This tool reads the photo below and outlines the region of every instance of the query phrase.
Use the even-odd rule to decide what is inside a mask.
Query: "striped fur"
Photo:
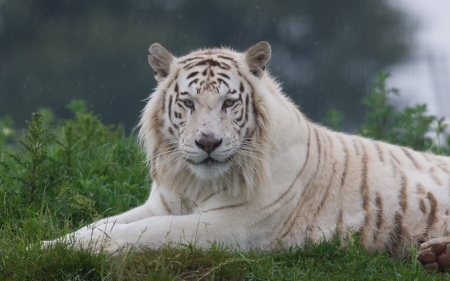
[[[268,250],[280,247],[301,246],[308,241],[317,242],[335,237],[350,237],[353,232],[360,233],[362,246],[371,251],[387,251],[403,257],[410,244],[416,245],[436,237],[449,236],[450,180],[450,159],[356,136],[335,132],[309,121],[282,92],[280,86],[264,69],[270,57],[270,46],[262,41],[242,54],[226,48],[200,50],[176,59],[159,44],[152,45],[149,51],[149,61],[159,82],[142,113],[139,138],[146,153],[154,181],[148,201],[143,205],[126,213],[99,221],[61,239],[74,235],[80,245],[99,240],[106,250],[113,252],[127,245],[141,245],[156,249],[163,243],[193,242],[200,247],[208,247],[210,243],[217,242],[246,251],[256,248]],[[196,143],[203,139],[219,146],[209,154]]]

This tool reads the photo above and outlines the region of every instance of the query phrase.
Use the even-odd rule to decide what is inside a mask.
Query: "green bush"
[[[75,118],[70,120],[56,120],[54,125],[49,125],[50,120],[46,120],[42,114],[34,113],[27,129],[19,137],[16,145],[10,144],[3,149],[0,160],[0,198],[5,199],[0,201],[0,225],[8,222],[12,219],[17,220],[24,219],[29,213],[49,212],[70,221],[75,226],[97,219],[101,216],[107,216],[130,209],[143,203],[148,195],[150,183],[145,181],[147,173],[143,155],[135,143],[133,133],[126,137],[122,127],[105,126],[96,115],[78,110],[74,112]],[[71,103],[71,108],[80,109],[75,105],[80,102]]]
[[[399,95],[399,91],[394,88],[388,88],[386,84],[389,74],[381,72],[378,73],[370,90],[369,95],[362,100],[362,104],[367,107],[367,113],[365,123],[360,127],[359,134],[362,136],[412,148],[421,151],[428,151],[437,154],[450,155],[450,133],[449,122],[444,117],[440,118],[427,114],[427,104],[419,104],[412,107],[407,107],[402,110],[398,111],[390,104],[389,99],[391,95]],[[322,122],[332,129],[337,130],[342,129],[342,124],[344,117],[342,113],[334,110],[329,110]]]

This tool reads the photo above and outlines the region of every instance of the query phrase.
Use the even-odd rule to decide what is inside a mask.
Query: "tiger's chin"
[[[209,180],[218,178],[225,174],[230,168],[230,163],[218,161],[210,157],[209,157],[204,160],[200,162],[196,163],[188,161],[190,163],[189,167],[192,173],[201,179],[205,179]]]

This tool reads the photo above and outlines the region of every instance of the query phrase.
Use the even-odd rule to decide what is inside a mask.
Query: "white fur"
[[[301,246],[308,240],[315,242],[338,235],[346,237],[353,231],[361,232],[363,246],[370,250],[399,252],[397,239],[409,244],[448,234],[449,209],[450,158],[427,155],[384,143],[330,131],[307,120],[281,91],[279,85],[265,71],[261,78],[252,74],[247,63],[250,56],[227,49],[210,49],[198,51],[172,61],[169,55],[159,49],[171,62],[167,77],[163,77],[142,113],[139,136],[148,160],[154,180],[149,198],[144,205],[122,214],[101,220],[52,242],[73,239],[80,246],[115,252],[129,246],[157,248],[164,244],[193,243],[198,247],[208,247],[213,243],[220,243],[246,251],[257,248],[268,250],[280,247]],[[220,61],[219,55],[233,58],[235,62],[230,70],[212,69],[226,73],[230,78],[227,89],[221,84],[214,95],[209,87],[201,88],[201,94],[185,79],[193,71],[202,71],[208,66],[198,66],[187,71],[181,61],[199,56]],[[237,131],[234,113],[222,109],[223,102],[233,95],[227,90],[238,88],[241,82],[251,89],[255,111],[245,125],[246,132],[252,131],[251,138]],[[171,124],[166,116],[162,116],[162,106],[169,95],[173,94],[174,82],[178,83],[179,90],[188,92],[196,107],[195,112],[184,111],[173,135],[167,133]],[[209,155],[194,145],[202,132],[212,134],[223,140],[223,144],[210,156],[224,163],[211,166],[197,166]],[[247,151],[241,147],[245,141],[248,145]],[[228,162],[224,161],[231,156],[235,156]]]

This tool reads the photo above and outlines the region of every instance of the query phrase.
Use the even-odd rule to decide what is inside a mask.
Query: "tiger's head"
[[[265,177],[264,162],[270,145],[267,140],[267,131],[270,126],[267,110],[267,96],[263,92],[268,90],[260,84],[262,79],[270,79],[265,70],[271,54],[270,45],[265,42],[260,42],[244,53],[238,53],[225,48],[200,50],[183,57],[177,58],[157,43],[150,46],[148,60],[153,70],[158,84],[142,114],[139,137],[147,153],[147,158],[151,163],[152,177],[160,184],[175,188],[199,187],[208,184],[217,189],[226,187],[236,193],[244,187],[254,186]]]

